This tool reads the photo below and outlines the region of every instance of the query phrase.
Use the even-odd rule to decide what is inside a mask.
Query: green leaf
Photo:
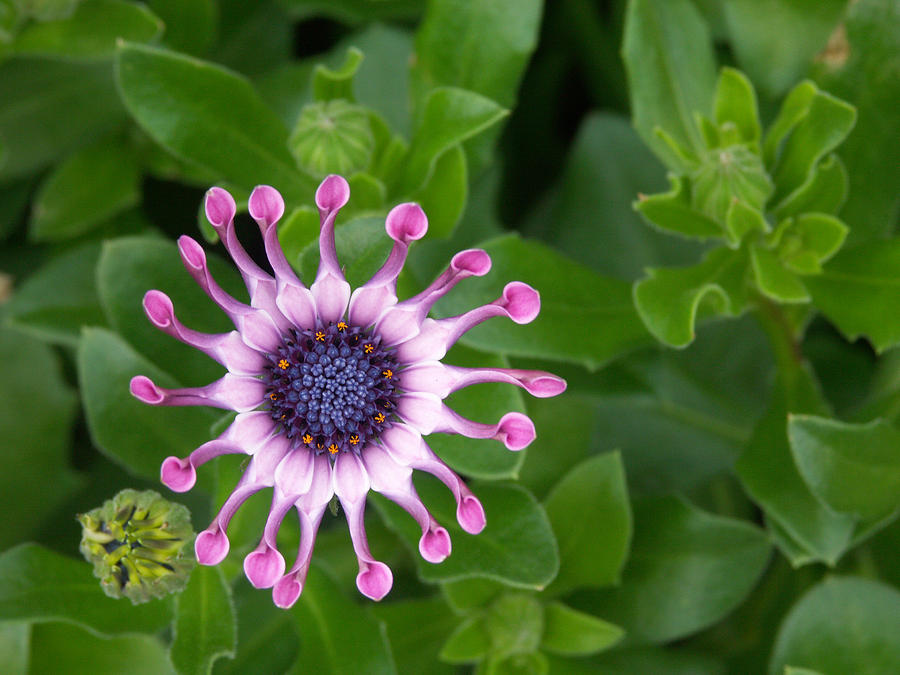
[[[730,124],[735,126],[743,141],[756,147],[761,135],[761,131],[757,108],[756,94],[751,82],[743,73],[736,69],[725,67],[720,72],[716,88],[714,103],[715,122],[720,126]]]
[[[817,308],[851,340],[865,335],[879,352],[900,343],[900,317],[894,309],[900,305],[900,239],[874,240],[874,241],[842,250],[826,266],[822,274],[805,280]]]
[[[639,195],[639,199],[632,205],[652,225],[665,232],[702,240],[709,238],[722,236],[722,227],[711,217],[694,208],[691,204],[689,182],[686,177],[670,174],[669,179],[671,189],[667,192],[647,196]]]
[[[29,673],[30,657],[30,643],[33,630],[31,624],[23,621],[19,622],[8,621],[0,624],[0,660],[10,675],[25,675]]]
[[[662,269],[650,269],[648,277],[635,283],[633,291],[635,305],[638,313],[647,328],[657,339],[670,346],[681,348],[691,343],[695,336],[695,325],[699,311],[701,318],[708,309],[709,313],[735,316],[742,312],[746,304],[746,294],[744,280],[747,264],[743,253],[722,247],[709,252],[701,263],[690,267]]]
[[[147,5],[163,22],[165,31],[161,41],[173,50],[200,56],[207,52],[215,37],[217,18],[217,6],[214,0],[147,0]]]
[[[631,514],[623,464],[619,452],[613,452],[591,458],[575,466],[554,488],[545,501],[545,507],[559,545],[560,557],[560,573],[546,591],[561,595],[580,587],[597,587],[619,583],[631,540]]]
[[[317,566],[313,564],[299,600],[292,611],[298,633],[302,636],[300,655],[291,673],[320,673],[332,675],[350,675],[356,673],[384,674],[389,675],[397,672],[394,664],[383,623],[374,618],[367,610],[348,599],[341,588]],[[352,627],[353,639],[347,640],[347,627]]]
[[[865,424],[848,424],[826,418],[794,415],[788,419],[788,432],[794,459],[801,474],[812,492],[825,504],[836,511],[851,514],[864,519],[874,519],[884,517],[900,507],[900,432],[881,419]]]
[[[877,581],[851,577],[831,577],[815,586],[797,602],[782,624],[775,643],[769,668],[770,675],[779,675],[787,664],[809,668],[825,673],[852,673],[856,675],[879,675],[900,671],[900,646],[896,638],[900,631],[900,593],[892,587]]]
[[[288,133],[281,121],[263,102],[247,80],[216,65],[160,49],[126,43],[118,49],[116,60],[116,80],[124,103],[139,125],[155,140],[178,157],[188,160],[220,175],[227,181],[248,190],[259,184],[276,185],[288,202],[305,203],[316,190],[313,180],[297,171],[287,147]]]
[[[58,241],[81,235],[124,210],[137,204],[140,198],[140,173],[137,159],[132,149],[117,138],[109,138],[76,152],[55,168],[42,182],[33,206],[30,225],[30,237],[37,241]]]
[[[424,502],[435,517],[450,532],[453,548],[451,556],[437,566],[420,560],[417,551],[421,531],[405,511],[381,498],[372,499],[390,527],[398,533],[415,553],[418,572],[422,579],[429,582],[449,581],[470,577],[487,577],[519,588],[542,589],[555,577],[559,566],[557,547],[545,512],[530,493],[518,486],[495,483],[482,483],[471,487],[483,505],[487,521],[485,529],[477,536],[464,533],[456,523],[454,502],[444,484],[417,474],[416,487]]]
[[[678,143],[699,151],[704,147],[693,118],[694,111],[706,112],[712,109],[715,80],[715,68],[709,31],[701,16],[689,0],[634,0],[628,3],[623,46],[623,56],[628,77],[634,125],[645,142],[670,169],[681,170],[687,168],[679,157],[653,132],[658,126]]]
[[[399,19],[413,19],[420,15],[422,10],[421,0],[281,0],[281,4],[293,11],[298,17],[304,17],[308,15],[331,17],[339,21],[353,24],[365,21]]]
[[[846,6],[845,0],[731,0],[722,5],[733,48],[739,64],[756,84],[770,97],[779,95],[806,73],[814,56],[824,48]]]
[[[32,626],[30,640],[30,668],[26,671],[31,675],[56,675],[63,666],[67,675],[118,675],[122,673],[123,663],[127,663],[128,675],[175,675],[168,658],[165,647],[157,637],[146,635],[126,635],[111,637],[98,637],[76,626],[60,623],[46,623]]]
[[[839,219],[824,213],[805,213],[780,225],[776,233],[778,237],[778,254],[785,266],[799,274],[819,274],[821,270],[821,263],[827,261],[841,248],[849,230]]]
[[[626,630],[628,643],[666,642],[687,636],[715,623],[741,603],[757,583],[769,560],[771,548],[765,533],[746,522],[708,514],[675,497],[664,497],[639,501],[634,504],[635,534],[630,561],[623,575],[621,587],[609,590],[584,592],[570,599],[576,608],[605,617]]]
[[[830,155],[816,165],[806,182],[787,197],[774,208],[773,212],[777,220],[811,211],[834,214],[838,212],[845,201],[848,191],[848,175],[843,163],[836,155]]]
[[[361,217],[353,220],[336,228],[335,236],[338,256],[347,278],[353,288],[363,285],[381,266],[389,254],[393,242],[385,235],[384,217]],[[311,241],[303,251],[300,258],[302,277],[310,281],[314,279],[319,263],[318,232],[318,214],[315,218],[316,239]],[[304,218],[307,224],[312,224],[312,216]]]
[[[438,158],[428,181],[411,198],[420,204],[428,217],[429,235],[433,237],[446,237],[451,234],[465,209],[468,195],[468,174],[465,154],[460,145],[452,147]]]
[[[501,658],[511,655],[533,653],[539,647],[544,628],[544,607],[533,595],[507,593],[500,596],[488,607],[484,615],[484,627],[490,638],[492,658]]]
[[[400,182],[399,194],[404,194],[415,191],[427,182],[435,169],[438,158],[449,149],[492,126],[510,113],[492,100],[471,91],[450,87],[441,87],[432,90],[425,101],[421,121],[414,134]]]
[[[370,605],[374,615],[385,623],[397,669],[401,673],[429,673],[429,675],[454,675],[456,669],[437,660],[442,645],[459,620],[441,597],[419,598]]]
[[[368,110],[343,99],[335,99],[304,106],[288,141],[290,150],[300,168],[312,175],[323,177],[330,173],[350,174],[368,168],[375,148],[375,141],[370,124]]]
[[[211,672],[213,663],[223,656],[234,657],[237,639],[235,615],[230,591],[220,568],[198,565],[193,571],[187,585],[182,593],[177,596],[175,603],[174,639],[170,649],[170,658],[181,675],[206,675]]]
[[[72,493],[81,483],[69,467],[70,438],[78,400],[64,379],[59,358],[49,347],[27,336],[0,325],[0,361],[4,364],[0,374],[0,398],[5,402],[0,408],[0,438],[4,438],[2,454],[5,468],[0,477],[0,508],[7,518],[0,533],[0,550],[29,537]]]
[[[855,519],[834,512],[824,507],[812,494],[798,471],[791,454],[787,433],[787,413],[822,414],[826,412],[815,382],[806,368],[800,368],[792,381],[783,379],[777,383],[770,409],[759,422],[751,439],[736,465],[736,472],[747,492],[782,532],[792,549],[783,551],[790,556],[792,564],[798,565],[819,560],[833,566],[847,548],[854,528]]]
[[[841,157],[847,167],[850,180],[849,196],[841,214],[852,227],[851,239],[857,243],[892,232],[896,221],[900,165],[885,148],[892,147],[900,133],[900,107],[894,104],[900,97],[900,78],[896,77],[900,63],[900,12],[894,0],[861,0],[847,6],[844,24],[846,40],[838,43],[836,58],[823,59],[816,69],[816,78],[824,88],[848,101],[858,108],[859,122],[840,149]]]
[[[163,32],[163,23],[143,5],[121,0],[81,0],[70,17],[57,20],[33,23],[24,28],[15,40],[14,47],[17,54],[80,60],[102,60],[111,58],[115,51],[117,41],[150,42]]]
[[[784,100],[775,119],[766,132],[763,147],[763,156],[766,167],[771,170],[779,156],[782,143],[796,126],[803,120],[808,113],[811,104],[819,91],[815,84],[807,79],[793,87]]]
[[[363,52],[352,46],[347,51],[343,65],[338,70],[333,70],[321,64],[315,66],[312,77],[312,85],[313,97],[315,101],[329,101],[337,99],[343,99],[350,102],[354,101],[353,86],[353,80],[364,58]]]
[[[490,98],[504,106],[511,106],[515,99],[521,75],[537,42],[543,4],[538,0],[485,0],[475,3],[456,0],[437,0],[429,3],[424,17],[418,29],[415,42],[416,58],[414,74],[420,81],[420,88],[424,93],[433,87],[450,86],[464,88]]]
[[[124,111],[115,90],[108,64],[92,65],[21,59],[13,59],[0,65],[0,136],[5,144],[6,160],[0,169],[1,179],[27,175],[53,162],[84,144],[88,140],[116,127],[125,116]]]
[[[541,293],[542,308],[538,319],[526,326],[511,326],[506,320],[490,321],[473,329],[462,338],[463,343],[483,351],[498,352],[512,356],[524,356],[579,363],[591,369],[598,367],[610,359],[647,342],[649,337],[637,316],[631,303],[629,286],[626,282],[596,274],[587,268],[559,254],[543,244],[506,235],[481,244],[493,259],[492,273],[480,279],[469,279],[438,303],[435,313],[441,316],[455,315],[496,299],[506,283],[515,280],[527,282]]]
[[[124,633],[156,633],[170,622],[172,615],[171,603],[167,600],[156,600],[137,606],[107,597],[103,592],[88,563],[61,555],[34,544],[22,544],[0,554],[0,619],[5,620],[26,620],[34,622],[64,621],[78,624],[99,635],[114,635]]]
[[[129,390],[131,377],[140,374],[148,376],[161,386],[170,387],[179,384],[170,376],[138,354],[116,334],[100,329],[85,329],[79,347],[77,365],[89,431],[96,446],[108,456],[139,476],[157,481],[162,460],[171,455],[183,457],[210,438],[210,427],[218,416],[203,408],[158,408],[141,403],[132,397]]]
[[[725,228],[728,235],[728,244],[733,248],[738,248],[742,240],[751,232],[768,233],[771,229],[763,214],[761,209],[754,208],[739,200],[735,200],[729,206],[725,220]]]
[[[749,250],[756,283],[761,292],[777,302],[788,303],[801,303],[809,301],[810,297],[804,285],[793,272],[784,267],[781,260],[771,250],[758,246],[751,246]]]
[[[441,660],[451,664],[474,663],[486,656],[491,646],[491,641],[487,633],[483,615],[479,613],[465,619],[450,636],[442,647],[439,655]]]
[[[563,655],[578,656],[592,654],[609,648],[623,638],[624,632],[616,626],[586,613],[576,611],[560,603],[550,603],[545,608],[545,631],[541,641],[541,647],[551,652]]]
[[[354,92],[358,102],[383,116],[391,130],[409,137],[411,119],[409,83],[410,61],[413,57],[413,38],[409,31],[393,25],[375,23],[352,35],[352,44],[361,49],[365,56],[354,80]],[[383,1],[378,3],[366,3],[366,6],[378,7],[387,3]],[[413,4],[421,6],[418,0],[408,0]]]
[[[808,181],[817,163],[841,143],[851,131],[856,121],[856,112],[853,106],[825,92],[817,92],[812,99],[806,115],[798,122],[785,142],[780,156],[774,168],[773,177],[775,184],[775,193],[773,197],[776,203],[789,196]]]

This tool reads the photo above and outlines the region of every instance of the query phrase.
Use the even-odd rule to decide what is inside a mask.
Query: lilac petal
[[[516,412],[511,412],[504,415],[497,424],[493,425],[474,422],[459,415],[444,404],[439,397],[433,394],[408,392],[400,398],[397,411],[403,420],[414,427],[422,434],[426,435],[437,432],[460,434],[472,438],[486,439],[491,438],[501,441],[511,451],[521,450],[532,442],[536,435],[533,423],[526,415]]]
[[[381,440],[385,449],[397,463],[430,473],[439,479],[451,490],[457,503],[457,519],[463,530],[471,534],[477,534],[483,530],[486,522],[484,512],[480,502],[455,472],[434,454],[417,431],[405,424],[396,424],[382,434]]]
[[[389,257],[379,271],[363,286],[356,289],[351,296],[349,304],[349,320],[356,325],[365,327],[374,323],[384,308],[395,305],[397,301],[395,289],[397,278],[405,263],[410,242],[421,238],[425,235],[428,225],[427,217],[419,205],[414,203],[404,203],[393,208],[388,214],[386,220],[386,231],[395,243]]]
[[[281,334],[275,322],[268,313],[240,302],[225,292],[214,280],[209,271],[205,253],[200,245],[189,237],[183,236],[178,239],[179,250],[186,269],[211,299],[219,305],[232,321],[246,344],[262,352],[272,352],[282,343]]]
[[[490,270],[491,260],[487,253],[479,249],[471,249],[457,253],[453,258],[449,267],[423,292],[385,311],[378,321],[376,330],[387,345],[394,345],[409,340],[418,334],[425,318],[435,303],[455,286],[460,280],[473,276],[482,276]]]
[[[204,205],[207,219],[216,229],[222,227],[233,220],[236,213],[236,205],[234,200],[230,193],[223,189],[218,187],[213,187],[206,192]]]
[[[313,453],[304,448],[299,448],[294,451],[288,453],[275,470],[274,478],[276,486],[285,496],[292,503],[301,496],[309,492],[312,483],[315,465]]]
[[[162,482],[175,492],[184,492],[190,490],[196,482],[196,468],[206,462],[223,454],[237,453],[254,454],[267,440],[274,429],[269,413],[259,411],[239,414],[231,425],[216,439],[207,442],[197,448],[185,459],[170,456],[163,461],[160,472]]]
[[[231,372],[236,374],[257,375],[267,362],[265,356],[245,344],[237,331],[221,334],[207,334],[189,329],[179,322],[174,313],[173,304],[167,295],[157,290],[150,290],[144,295],[143,304],[145,312],[152,323],[163,332],[204,353],[224,366]]]
[[[276,489],[268,518],[266,523],[262,540],[256,549],[245,557],[243,564],[245,575],[255,588],[270,588],[283,576],[285,568],[285,560],[276,547],[277,534],[284,517],[293,505],[293,501],[283,498]]]
[[[377,601],[383,598],[392,587],[393,579],[391,571],[384,563],[374,560],[368,546],[363,519],[366,496],[369,489],[369,481],[365,467],[359,457],[352,453],[340,453],[335,462],[333,473],[333,481],[334,491],[340,501],[345,513],[353,547],[358,559],[359,571],[357,578],[357,586],[362,594]]]
[[[183,406],[198,405],[222,408],[239,412],[247,412],[254,409],[261,404],[265,395],[265,384],[257,378],[234,375],[226,373],[222,378],[204,387],[169,389],[159,387],[145,376],[135,376],[130,383],[130,389],[133,396],[144,403],[159,406]]]
[[[197,560],[200,564],[209,565],[217,565],[225,558],[229,551],[230,545],[226,532],[231,519],[242,504],[251,496],[260,490],[263,486],[250,483],[242,479],[227,499],[209,527],[198,535],[195,541],[195,551]]]
[[[422,557],[429,562],[436,563],[442,562],[451,553],[451,541],[446,529],[440,526],[424,505],[416,492],[412,482],[412,469],[393,460],[389,453],[379,445],[370,445],[364,450],[362,457],[372,488],[405,509],[418,523],[422,530],[419,547]]]
[[[316,203],[319,209],[321,225],[319,241],[320,253],[320,263],[316,278],[310,289],[315,299],[319,315],[323,322],[336,322],[342,317],[347,308],[350,296],[350,287],[345,278],[337,257],[334,234],[334,223],[338,212],[349,199],[349,186],[344,178],[336,175],[330,175],[323,180],[316,192]]]
[[[332,480],[332,468],[329,459],[323,455],[314,458],[313,476],[309,491],[300,497],[296,503],[300,521],[301,535],[299,548],[296,560],[290,571],[274,584],[273,599],[275,605],[282,608],[289,608],[295,603],[301,592],[307,575],[316,537],[317,530],[325,510],[333,495]]]
[[[490,382],[500,382],[514,384],[523,388],[535,397],[544,398],[559,395],[566,389],[566,381],[545,371],[496,368],[466,368],[448,365],[435,360],[415,364],[403,370],[403,387],[406,391],[431,393],[443,398],[460,389],[475,384]]]
[[[284,202],[282,197],[276,189],[266,185],[259,185],[254,188],[248,200],[248,209],[251,216],[263,229],[267,229],[278,222],[284,213]]]
[[[520,324],[528,323],[536,317],[540,308],[540,298],[538,292],[523,282],[512,282],[507,284],[500,298],[493,302],[458,316],[439,320],[425,319],[417,336],[397,346],[397,354],[400,360],[410,363],[421,361],[440,360],[459,337],[479,323],[496,316],[505,316]]]

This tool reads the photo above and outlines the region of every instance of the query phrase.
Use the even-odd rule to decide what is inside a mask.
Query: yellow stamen
[[[370,354],[374,351],[374,346],[370,344],[365,344],[364,349],[365,353]]]
[[[281,359],[278,363],[279,368],[283,370],[285,370],[290,366],[289,362],[285,359]]]
[[[328,449],[329,453],[333,455],[337,453],[339,449],[337,445],[333,443],[329,445]]]
[[[269,395],[270,399],[274,401],[278,399],[278,394],[274,392]]]
[[[321,342],[325,340],[325,333],[321,331],[317,331],[315,334],[315,338],[316,340]]]
[[[311,435],[307,433],[302,436],[302,439],[303,443],[308,444],[312,443],[313,439]]]
[[[359,443],[359,439],[358,435],[354,434],[352,435],[351,435],[349,439],[349,443],[354,446]]]
[[[374,416],[374,420],[378,423],[383,423],[385,419],[385,415],[383,413],[379,412]]]
[[[390,379],[392,378],[393,374],[392,370],[388,369],[387,369],[382,372],[383,377]]]
[[[344,332],[348,327],[348,325],[344,322],[342,321],[337,324],[337,327],[340,332]]]

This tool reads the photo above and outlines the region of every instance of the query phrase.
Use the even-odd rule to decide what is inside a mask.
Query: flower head
[[[437,432],[501,440],[511,451],[525,448],[536,436],[531,420],[521,413],[509,412],[495,424],[475,423],[456,414],[441,400],[462,387],[481,382],[509,382],[539,397],[555,396],[565,389],[565,381],[549,373],[509,369],[467,369],[444,364],[439,360],[464,332],[490,317],[505,316],[520,324],[533,320],[539,312],[539,294],[525,283],[509,283],[498,300],[455,317],[436,320],[427,316],[434,303],[463,279],[488,273],[491,262],[486,252],[474,249],[455,254],[448,268],[426,290],[400,302],[394,290],[411,242],[425,236],[427,217],[416,203],[399,204],[386,215],[386,231],[395,244],[383,266],[366,284],[352,291],[338,262],[334,236],[335,217],[349,199],[349,186],[341,176],[327,176],[314,197],[320,214],[320,265],[314,282],[307,288],[294,273],[277,241],[276,224],[284,212],[284,201],[274,188],[259,185],[249,197],[249,213],[258,222],[274,277],[255,264],[234,235],[235,202],[226,191],[213,187],[206,195],[205,213],[240,271],[251,297],[249,306],[228,295],[211,277],[203,248],[189,236],[178,239],[186,270],[233,321],[236,330],[222,334],[198,333],[180,323],[169,298],[157,289],[146,293],[143,304],[150,321],[166,333],[206,353],[228,369],[224,377],[205,387],[167,390],[141,375],[131,380],[131,391],[139,400],[152,405],[208,405],[238,412],[234,422],[221,436],[200,446],[185,459],[168,457],[161,466],[161,481],[174,491],[187,491],[196,483],[196,467],[223,453],[250,454],[248,467],[210,526],[195,539],[197,561],[211,566],[220,562],[230,550],[226,530],[234,513],[247,498],[263,488],[273,488],[273,500],[261,542],[244,560],[244,571],[254,587],[272,587],[275,605],[288,608],[296,601],[305,582],[317,529],[333,496],[344,509],[359,567],[356,586],[366,596],[379,601],[392,587],[391,569],[371,556],[362,519],[367,493],[373,489],[406,509],[423,529],[418,549],[425,560],[438,564],[451,553],[451,540],[420,500],[411,481],[414,468],[429,472],[446,484],[456,498],[458,522],[467,533],[478,534],[486,524],[482,505],[460,478],[433,453],[421,436]],[[276,545],[276,535],[284,517],[293,508],[299,514],[301,537],[297,559],[289,571]]]

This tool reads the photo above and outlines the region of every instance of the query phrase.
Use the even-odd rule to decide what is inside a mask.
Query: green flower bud
[[[94,573],[101,581],[101,586],[107,595],[115,598],[128,597],[135,605],[180,590],[184,587],[194,564],[193,558],[185,555],[186,545],[192,541],[194,536],[188,509],[182,505],[170,502],[151,490],[140,492],[127,488],[98,508],[77,517],[83,528],[80,549],[85,558],[94,565]]]

